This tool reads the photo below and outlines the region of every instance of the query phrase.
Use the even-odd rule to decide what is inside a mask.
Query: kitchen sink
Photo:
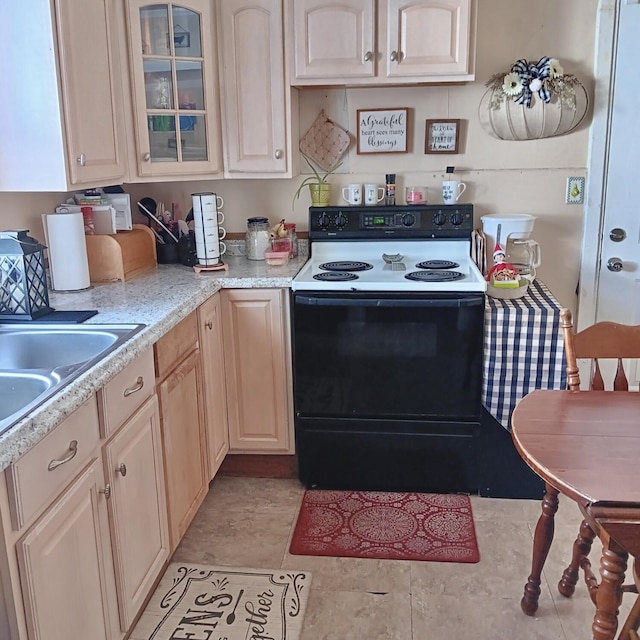
[[[114,325],[77,325],[43,324],[35,325],[25,324],[0,324],[0,433],[7,429],[84,372],[96,364],[145,326],[140,324]]]
[[[58,379],[53,377],[36,374],[26,373],[0,372],[0,421],[3,421],[31,404],[55,385]]]

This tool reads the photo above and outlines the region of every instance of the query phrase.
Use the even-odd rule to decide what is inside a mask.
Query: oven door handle
[[[433,307],[441,308],[446,307],[453,308],[467,307],[484,306],[484,296],[473,296],[457,298],[435,298],[413,299],[387,299],[365,298],[329,298],[300,295],[295,295],[295,304],[322,306],[361,307]]]

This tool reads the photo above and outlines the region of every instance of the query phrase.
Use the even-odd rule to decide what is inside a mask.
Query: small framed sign
[[[440,119],[438,120],[426,120],[425,139],[425,154],[440,153],[447,153],[452,154],[459,153],[460,119]]]
[[[408,108],[394,108],[392,109],[379,109],[357,110],[357,154],[384,153],[407,153],[407,132]]]

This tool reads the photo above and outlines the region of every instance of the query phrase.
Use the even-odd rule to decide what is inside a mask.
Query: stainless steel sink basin
[[[101,360],[145,326],[140,324],[114,325],[99,325],[25,324],[0,324],[0,433],[10,427],[69,383]]]
[[[35,401],[57,383],[57,378],[31,373],[0,372],[0,421],[6,420],[26,407],[32,406]]]
[[[35,330],[29,329],[22,330],[0,329],[0,370],[27,370],[40,369],[51,370],[88,361],[106,350],[115,343],[122,334],[122,330],[103,330],[75,329],[47,328]]]

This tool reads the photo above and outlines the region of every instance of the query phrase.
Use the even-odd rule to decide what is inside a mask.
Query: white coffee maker
[[[541,256],[539,244],[531,238],[536,217],[529,214],[489,214],[481,217],[484,236],[487,260],[487,268],[490,269],[494,265],[493,257],[495,245],[499,244],[505,252],[505,260],[517,267],[520,275],[531,281],[535,279],[535,270],[540,266]]]

